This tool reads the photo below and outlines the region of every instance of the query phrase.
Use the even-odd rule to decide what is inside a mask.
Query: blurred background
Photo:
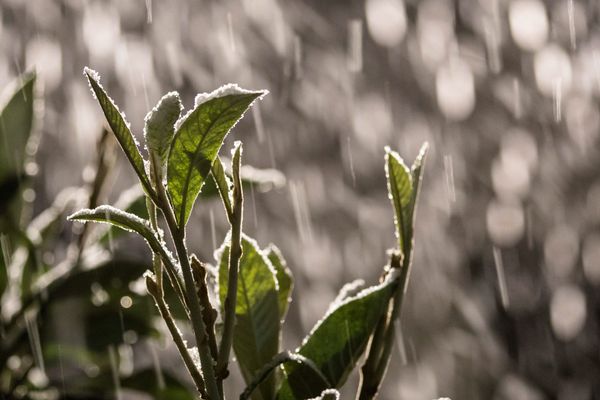
[[[35,213],[47,207],[64,187],[84,185],[93,175],[98,143],[105,121],[82,76],[86,64],[101,73],[104,86],[127,116],[140,140],[144,117],[166,91],[178,90],[189,109],[196,93],[208,92],[230,81],[246,88],[271,91],[227,138],[227,152],[234,140],[243,140],[245,164],[283,171],[287,184],[267,192],[251,189],[246,195],[244,230],[263,246],[276,242],[297,280],[284,337],[284,346],[293,350],[324,312],[344,283],[359,279],[375,283],[387,259],[386,250],[394,245],[393,212],[388,199],[383,165],[384,145],[393,147],[411,164],[424,140],[431,145],[418,212],[414,266],[394,355],[380,398],[414,400],[446,396],[455,399],[600,400],[600,174],[598,99],[600,95],[600,3],[593,0],[399,0],[296,1],[286,0],[159,1],[3,0],[0,5],[0,88],[27,70],[38,71],[37,131],[41,134],[32,202]],[[205,261],[214,262],[212,251],[221,244],[228,228],[219,200],[198,202],[190,222],[189,246]],[[168,340],[156,339],[152,352],[130,337],[123,341],[130,347],[113,357],[128,357],[132,371],[154,363],[185,378],[182,365]],[[120,152],[103,203],[115,204],[120,193],[136,181]],[[50,321],[57,340],[86,344],[76,329],[60,328],[77,324],[77,314],[56,311]],[[69,374],[93,376],[96,370],[77,361],[61,362],[58,391],[69,391]],[[129,236],[110,246],[110,252],[144,260],[149,257],[142,243]],[[49,265],[67,251],[65,239],[42,256]],[[357,378],[353,375],[341,398],[353,398]],[[129,331],[122,319],[114,327],[125,336]],[[57,369],[46,371],[51,380]]]

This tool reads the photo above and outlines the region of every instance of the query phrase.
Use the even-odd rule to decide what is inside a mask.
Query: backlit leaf
[[[236,85],[226,85],[211,93],[197,96],[194,109],[187,114],[178,121],[175,136],[169,153],[167,173],[168,181],[168,191],[179,226],[184,226],[188,219],[197,196],[206,180],[215,159],[226,135],[242,117],[244,113],[256,99],[264,95],[265,91],[247,91],[240,88]]]
[[[404,251],[407,245],[406,241],[411,239],[407,235],[407,228],[411,213],[409,207],[411,202],[412,192],[412,177],[409,169],[405,164],[399,154],[386,147],[385,164],[385,169],[387,178],[389,197],[395,210],[395,217],[396,233],[400,250]]]
[[[144,161],[139,151],[137,143],[130,129],[129,124],[112,99],[108,96],[99,82],[100,77],[97,72],[86,67],[84,71],[94,95],[101,107],[108,123],[124,152],[139,178],[144,190],[149,193],[153,193],[145,170]]]

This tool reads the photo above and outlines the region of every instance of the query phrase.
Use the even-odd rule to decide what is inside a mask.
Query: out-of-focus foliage
[[[128,368],[130,376],[122,381],[122,386],[151,394],[156,398],[176,395],[183,399],[191,398],[187,388],[175,378],[168,376],[156,380],[156,385],[139,385],[141,371],[132,376],[132,346],[139,338],[146,339],[158,336],[147,308],[152,305],[133,289],[135,282],[147,268],[144,261],[110,256],[106,248],[89,239],[89,229],[68,232],[61,226],[66,214],[74,207],[86,204],[93,206],[102,193],[103,182],[111,170],[111,143],[103,136],[98,147],[99,155],[93,180],[83,188],[67,188],[58,194],[52,205],[31,218],[35,193],[30,182],[38,169],[34,158],[37,148],[34,106],[40,100],[34,88],[35,75],[26,75],[23,85],[8,93],[10,101],[0,110],[0,140],[10,145],[0,159],[3,165],[0,219],[0,396],[8,398],[56,398],[64,396],[68,398],[111,398],[117,389],[111,380],[103,384],[101,376],[112,377],[117,369]],[[74,378],[68,389],[65,383],[67,378]]]
[[[599,91],[597,82],[598,4],[587,1],[495,0],[390,0],[289,2],[264,0],[194,2],[185,0],[141,2],[59,0],[5,1],[1,3],[0,86],[4,86],[28,66],[36,66],[46,99],[35,203],[38,211],[66,185],[78,185],[89,168],[102,119],[80,78],[83,65],[92,64],[104,73],[106,86],[128,113],[134,134],[141,138],[143,116],[165,90],[177,89],[188,106],[194,94],[233,80],[245,87],[267,87],[272,93],[240,127],[241,138],[249,137],[245,151],[248,162],[262,168],[280,168],[290,180],[287,189],[247,197],[246,230],[262,244],[276,240],[296,275],[299,291],[287,317],[296,328],[284,336],[284,342],[293,346],[323,312],[341,284],[369,273],[374,280],[392,239],[393,228],[381,170],[383,146],[387,144],[411,160],[424,139],[432,146],[416,234],[415,266],[395,355],[389,370],[398,378],[385,381],[383,399],[432,398],[443,395],[455,398],[589,398],[600,391],[595,378],[600,370],[597,291],[600,284],[600,180],[598,174]],[[195,251],[208,254],[225,236],[227,225],[217,203],[191,216],[190,228],[200,234]],[[121,167],[112,193],[131,187],[134,177]],[[113,250],[132,253],[139,247],[127,241],[127,246],[115,244]]]

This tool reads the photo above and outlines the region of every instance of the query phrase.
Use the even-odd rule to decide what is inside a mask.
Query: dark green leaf
[[[255,241],[244,235],[242,239],[242,253],[238,278],[238,286],[234,332],[233,347],[243,376],[247,383],[251,382],[255,374],[278,353],[279,345],[279,330],[280,326],[279,317],[276,272],[266,257],[259,249]],[[221,248],[219,264],[219,298],[223,305],[227,294],[229,247],[228,240],[225,246]],[[272,376],[263,382],[253,396],[254,399],[272,399],[274,395],[274,380]]]
[[[195,201],[206,179],[226,135],[241,118],[252,102],[266,93],[262,91],[251,92],[241,89],[236,85],[227,85],[209,94],[199,95],[196,99],[196,106],[183,119],[177,128],[168,157],[168,190],[179,226],[184,226],[188,219]]]
[[[397,281],[389,280],[384,283],[364,290],[356,296],[346,300],[332,309],[313,329],[297,352],[314,362],[333,387],[338,388],[344,383],[348,375],[358,362],[377,323],[385,310],[397,284]],[[286,376],[276,397],[281,400],[303,399],[318,396],[326,387],[321,379],[311,370],[301,365],[286,365],[285,370]]]
[[[4,178],[0,178],[0,219],[6,216],[10,213],[10,206],[20,193],[21,187],[25,180],[26,176],[24,175],[17,175],[12,173],[8,173]],[[2,157],[0,154],[0,162]],[[2,227],[0,224],[0,231]]]
[[[388,186],[389,196],[395,211],[395,217],[396,233],[399,244],[399,249],[404,252],[406,244],[410,239],[407,235],[407,228],[411,213],[409,207],[412,195],[412,177],[409,169],[405,164],[399,154],[386,147],[386,153],[385,157],[386,161],[385,167]]]
[[[129,124],[112,99],[108,96],[99,82],[99,77],[98,73],[86,67],[83,72],[87,77],[92,90],[102,109],[107,121],[124,152],[139,178],[144,188],[148,193],[152,192],[150,184],[144,168],[144,162],[139,150],[135,139],[129,127]]]
[[[291,300],[291,294],[293,287],[293,278],[291,270],[287,266],[285,261],[279,249],[272,243],[266,250],[267,257],[275,269],[276,273],[276,277],[278,284],[278,298],[280,317],[280,319],[283,323]]]
[[[26,155],[26,146],[30,137],[33,123],[34,85],[36,78],[34,72],[23,76],[19,84],[10,94],[6,103],[2,105],[2,109],[0,113],[0,182],[4,182],[9,176],[22,176],[24,169],[24,163]]]
[[[183,108],[178,92],[170,92],[161,98],[158,104],[147,115],[145,119],[144,135],[147,147],[150,153],[155,153],[161,161],[161,165],[165,165],[169,149],[175,133],[175,124]]]

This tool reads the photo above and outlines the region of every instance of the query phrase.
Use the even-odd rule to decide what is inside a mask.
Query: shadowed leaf
[[[256,373],[277,354],[279,347],[279,331],[280,325],[276,272],[266,256],[259,249],[255,241],[244,235],[242,239],[242,255],[240,263],[234,332],[233,347],[243,376],[248,385]],[[223,305],[227,294],[229,247],[228,242],[220,251],[219,274],[219,298]],[[255,391],[252,398],[265,400],[272,399],[274,395],[274,377],[269,377],[259,386],[259,390]]]
[[[275,245],[271,244],[266,250],[267,257],[271,262],[276,272],[276,277],[278,284],[278,297],[280,320],[283,322],[286,316],[291,298],[291,294],[293,287],[293,278],[291,270],[287,266],[279,249]]]
[[[0,114],[0,181],[4,181],[9,176],[20,176],[23,172],[24,163],[26,154],[25,150],[31,133],[33,121],[34,87],[36,76],[33,72],[24,76],[16,88],[10,93],[7,102],[2,104]]]
[[[346,300],[331,310],[314,328],[296,352],[313,361],[334,388],[338,388],[343,385],[347,377],[359,360],[376,325],[385,310],[397,284],[395,281],[389,280],[382,284],[364,290],[356,296]],[[302,399],[318,396],[324,389],[328,389],[321,378],[308,368],[301,365],[285,365],[286,378],[283,382],[277,395],[277,399],[284,400]]]

